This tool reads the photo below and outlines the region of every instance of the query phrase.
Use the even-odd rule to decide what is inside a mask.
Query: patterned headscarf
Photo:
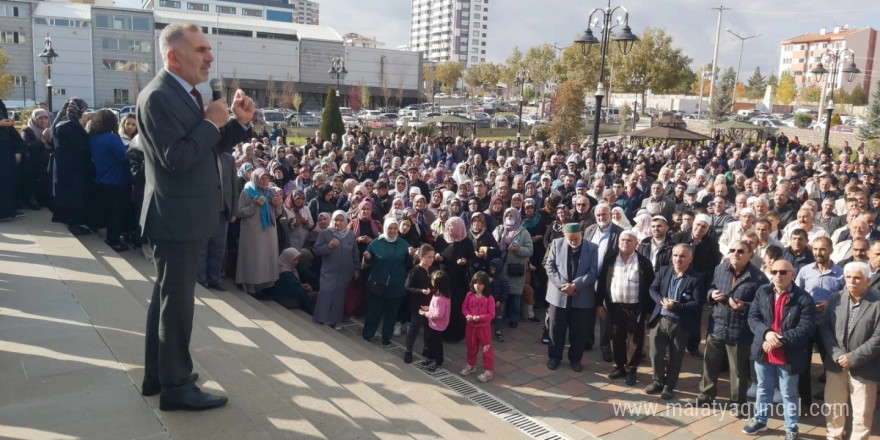
[[[447,220],[445,230],[443,234],[444,239],[450,244],[463,240],[467,237],[467,229],[463,219],[459,217],[452,217]]]
[[[34,134],[37,138],[41,138],[43,131],[37,124],[37,120],[42,117],[49,117],[48,111],[43,109],[35,109],[31,114],[28,124]]]

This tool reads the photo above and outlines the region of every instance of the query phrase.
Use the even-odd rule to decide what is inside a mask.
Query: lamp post
[[[337,87],[336,86],[336,91],[337,97],[341,96],[339,90],[340,84],[340,80],[344,80],[348,72],[345,68],[345,63],[343,58],[339,56],[335,56],[331,61],[331,66],[328,73],[331,78],[335,78]]]
[[[522,116],[524,101],[524,86],[531,83],[531,80],[529,72],[527,69],[522,69],[517,72],[515,79],[515,83],[519,85],[521,90],[520,97],[519,113],[519,117],[517,129],[517,148],[521,148],[521,136],[522,120]]]
[[[646,82],[645,75],[640,73],[638,74],[634,74],[631,79],[631,86],[642,96],[643,96],[645,89]],[[633,110],[633,125],[632,123],[633,132],[636,128],[636,126],[638,111],[638,107],[637,102],[639,101],[634,101]]]
[[[738,83],[742,57],[744,46],[745,41],[749,39],[755,38],[761,35],[761,33],[746,37],[742,37],[734,32],[729,28],[727,28],[726,31],[737,38],[741,40],[741,49],[740,51],[738,65],[736,73],[736,77],[731,104],[732,108],[734,104],[735,106],[736,90]]]
[[[852,50],[847,48],[835,50],[829,48],[821,55],[821,59],[817,66],[810,71],[818,81],[830,73],[831,93],[826,112],[827,112],[823,145],[823,149],[829,148],[829,140],[831,121],[834,108],[833,104],[834,92],[837,82],[837,75],[842,64],[847,65],[842,70],[845,75],[846,82],[851,82],[854,78],[856,74],[861,73],[854,62],[855,54]],[[824,67],[823,62],[827,64],[831,67],[830,71]],[[823,91],[827,83],[826,81],[823,85]]]
[[[47,108],[50,115],[53,111],[52,106],[52,95],[51,70],[51,66],[58,55],[53,49],[50,36],[47,34],[45,41],[45,47],[43,51],[39,56],[46,67],[47,65],[47,80],[46,84],[47,94]]]
[[[704,84],[704,80],[713,78],[712,72],[710,72],[703,70],[701,74],[700,89],[700,97],[699,104],[697,120],[701,120],[703,105]]]
[[[601,44],[601,54],[600,73],[597,85],[595,111],[591,150],[591,157],[595,162],[597,150],[602,101],[605,95],[604,84],[605,65],[609,41],[612,39],[618,42],[619,48],[625,56],[639,38],[632,33],[628,21],[629,16],[628,11],[624,6],[611,7],[611,0],[606,8],[602,9],[596,8],[591,11],[587,28],[574,42],[580,46],[582,53],[585,57],[592,47],[597,44]],[[612,15],[619,10],[624,14],[617,17],[617,24],[612,25]],[[601,41],[593,35],[592,28],[599,29],[602,35]],[[611,36],[611,30],[622,25],[621,33]]]

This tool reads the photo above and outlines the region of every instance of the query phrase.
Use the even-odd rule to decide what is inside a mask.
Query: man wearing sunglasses
[[[712,404],[717,395],[717,383],[725,357],[730,367],[730,402],[737,417],[745,415],[746,393],[750,380],[749,348],[754,337],[748,325],[748,313],[757,288],[770,283],[759,267],[751,263],[753,248],[745,241],[736,241],[730,244],[727,258],[715,270],[713,280],[708,289],[708,305],[711,311],[708,324],[708,330],[699,395],[696,402],[700,406]]]
[[[795,273],[794,266],[786,260],[777,260],[771,267],[771,284],[759,287],[748,313],[749,327],[754,336],[751,351],[758,380],[755,415],[743,429],[743,433],[753,435],[766,430],[769,407],[772,401],[774,387],[778,384],[783,400],[786,440],[796,440],[798,436],[799,411],[797,385],[799,376],[810,364],[809,338],[815,333],[815,304],[810,294],[794,284]]]

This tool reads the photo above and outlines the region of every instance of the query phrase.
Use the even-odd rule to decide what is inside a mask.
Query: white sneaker
[[[393,335],[394,337],[398,337],[401,336],[401,324],[400,322],[396,322],[394,326]]]
[[[755,399],[756,398],[757,390],[757,385],[753,382],[749,388],[748,387],[747,393],[747,397],[751,399]]]

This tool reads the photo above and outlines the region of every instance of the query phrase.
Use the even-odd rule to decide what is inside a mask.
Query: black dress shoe
[[[583,371],[583,367],[580,361],[572,361],[571,364],[572,370],[576,372],[581,372]]]
[[[623,377],[627,374],[623,369],[616,368],[610,372],[607,376],[610,379],[617,379]]]
[[[704,356],[703,355],[698,349],[694,350],[689,350],[688,352],[695,358],[699,360],[703,360]]]
[[[699,407],[708,407],[712,405],[715,399],[707,395],[700,394],[697,398],[696,401],[696,406]]]
[[[218,291],[226,291],[225,287],[220,283],[212,283],[207,285],[207,288]]]
[[[636,383],[636,375],[635,371],[628,371],[626,374],[626,384],[629,386],[634,386]]]
[[[657,394],[662,392],[664,387],[661,383],[657,382],[652,382],[649,386],[645,388],[646,395],[647,394],[652,395]]]
[[[405,364],[411,364],[413,361],[413,353],[408,351],[404,353],[403,360]]]
[[[225,405],[228,401],[227,396],[217,396],[202,391],[194,385],[192,388],[182,393],[163,392],[160,398],[160,410],[165,411],[174,411],[178,410],[199,411],[211,409]]]
[[[560,363],[560,360],[553,358],[552,358],[548,360],[547,364],[547,368],[551,370],[555,370],[559,367]]]
[[[161,386],[158,381],[149,381],[149,382],[145,380],[142,385],[142,390],[141,394],[146,397],[157,395],[161,392]],[[194,383],[196,382],[200,375],[196,372],[194,372],[189,376],[189,380]]]
[[[613,357],[612,353],[610,349],[605,347],[601,347],[602,357],[603,361],[606,362],[611,362],[613,361]]]

